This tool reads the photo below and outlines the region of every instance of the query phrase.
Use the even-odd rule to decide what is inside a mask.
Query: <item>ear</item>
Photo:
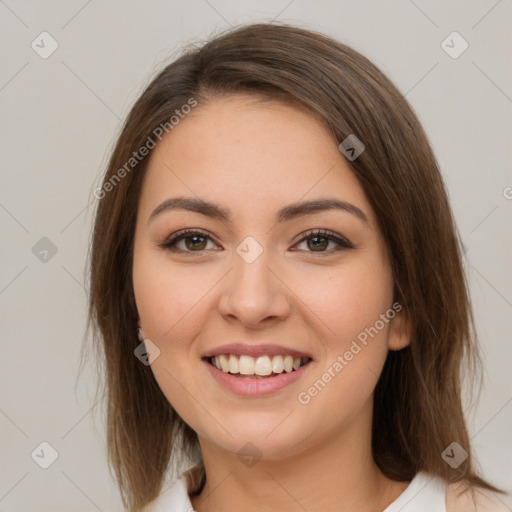
[[[402,308],[400,311],[396,312],[395,316],[390,321],[390,328],[388,342],[389,350],[398,351],[410,345],[413,334],[413,328],[411,319],[406,310]]]

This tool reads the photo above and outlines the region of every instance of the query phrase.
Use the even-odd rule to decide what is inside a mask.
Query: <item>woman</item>
[[[211,511],[254,510],[419,511],[498,510],[497,489],[477,474],[461,402],[460,365],[473,377],[479,359],[457,233],[437,163],[419,121],[399,91],[369,60],[349,47],[320,34],[286,25],[256,24],[236,29],[188,52],[165,68],[150,84],[133,107],[115,147],[101,187],[94,192],[99,201],[93,235],[89,319],[106,359],[109,455],[128,510]],[[163,492],[167,470],[172,461],[185,472]]]

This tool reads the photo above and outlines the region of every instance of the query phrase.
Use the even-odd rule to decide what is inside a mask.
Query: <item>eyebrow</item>
[[[352,214],[364,222],[368,222],[368,218],[361,209],[350,203],[332,198],[325,198],[304,202],[293,203],[282,208],[277,212],[276,219],[279,224],[290,220],[299,217],[325,211],[336,210],[347,212]],[[181,210],[194,212],[215,219],[227,222],[231,222],[231,211],[217,204],[198,198],[177,197],[167,199],[155,208],[149,216],[148,223],[161,213],[169,211]]]

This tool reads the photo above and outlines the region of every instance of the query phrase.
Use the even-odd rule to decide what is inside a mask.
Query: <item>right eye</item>
[[[207,250],[206,247],[208,240],[212,241],[210,234],[204,231],[195,229],[187,229],[174,234],[159,245],[163,249],[175,253],[180,253],[188,255],[195,253],[201,254],[203,251]],[[178,245],[180,242],[184,242],[184,248],[179,248]]]

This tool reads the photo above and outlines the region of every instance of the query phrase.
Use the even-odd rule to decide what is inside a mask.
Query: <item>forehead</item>
[[[371,211],[361,187],[338,148],[336,139],[316,116],[302,109],[273,101],[262,101],[250,96],[239,95],[212,100],[197,107],[167,134],[152,152],[143,186],[140,206],[143,211],[156,206],[171,196],[198,197],[228,206],[234,217],[249,219],[276,211],[286,204],[326,197],[349,201],[367,212],[371,217]]]

